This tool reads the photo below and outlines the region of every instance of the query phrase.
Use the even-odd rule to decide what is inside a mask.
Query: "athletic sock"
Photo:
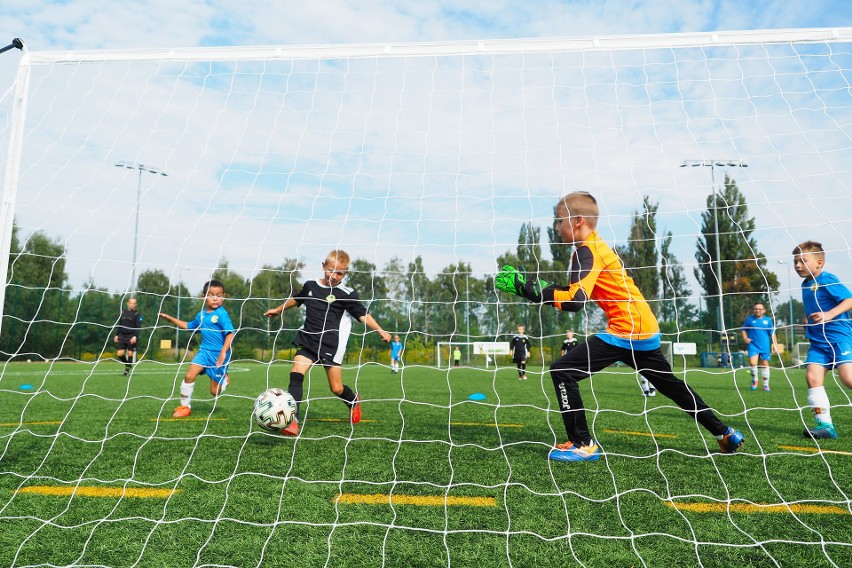
[[[180,401],[182,406],[191,407],[191,400],[195,385],[195,382],[189,383],[184,380],[180,387]]]
[[[762,374],[763,382],[764,386],[769,386],[770,376],[770,371],[768,367],[764,367]]]
[[[356,395],[355,394],[348,385],[343,385],[343,391],[338,397],[342,399],[350,408],[352,408],[356,399]]]
[[[288,391],[293,397],[296,402],[297,410],[296,414],[299,415],[299,410],[303,395],[303,388],[304,374],[296,372],[290,372],[290,380],[288,388]]]
[[[820,387],[808,388],[808,402],[812,409],[816,421],[824,423],[831,424],[832,420],[830,414],[830,403],[824,386]]]

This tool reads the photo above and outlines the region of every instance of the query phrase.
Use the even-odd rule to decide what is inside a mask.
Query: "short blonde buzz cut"
[[[350,263],[350,257],[348,253],[343,250],[337,249],[329,252],[324,263],[324,266],[331,266],[336,264],[339,267],[348,267]]]
[[[795,256],[806,254],[815,254],[818,258],[825,259],[825,254],[823,246],[821,243],[810,240],[801,243],[793,249],[792,254]]]
[[[599,215],[599,211],[596,199],[590,193],[582,191],[577,191],[567,194],[561,198],[557,204],[555,210],[557,217],[582,217],[586,219],[589,226],[595,228],[597,224]]]

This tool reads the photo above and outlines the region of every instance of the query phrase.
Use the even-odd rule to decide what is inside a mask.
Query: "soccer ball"
[[[253,416],[254,420],[261,428],[271,431],[278,431],[287,427],[296,417],[297,409],[296,401],[290,393],[280,388],[270,388],[259,395],[254,403]]]

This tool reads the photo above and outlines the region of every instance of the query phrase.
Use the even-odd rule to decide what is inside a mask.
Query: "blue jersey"
[[[849,290],[833,273],[823,272],[814,279],[806,279],[802,284],[802,295],[806,318],[810,313],[831,311],[845,299],[852,298],[852,294]],[[852,343],[852,321],[848,312],[844,312],[827,322],[816,324],[809,321],[806,327],[806,336],[813,342],[834,344],[845,343]]]
[[[757,317],[753,315],[749,315],[745,320],[742,326],[743,330],[751,341],[750,346],[754,346],[754,349],[762,353],[771,353],[771,337],[775,332],[773,320],[767,316]]]
[[[193,320],[187,323],[187,330],[199,330],[201,334],[201,341],[200,350],[214,351],[218,354],[222,350],[226,336],[235,333],[235,329],[228,314],[222,305],[214,310],[208,312],[205,308],[200,311]]]
[[[398,341],[395,341],[390,344],[391,355],[392,359],[397,360],[399,359],[403,348],[402,343]]]

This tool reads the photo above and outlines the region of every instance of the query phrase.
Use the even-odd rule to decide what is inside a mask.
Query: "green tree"
[[[664,332],[680,333],[692,326],[698,317],[698,310],[688,301],[692,293],[687,281],[683,266],[671,250],[673,238],[671,231],[668,231],[663,239],[660,251],[660,272],[661,290],[658,314],[661,328],[668,327]]]
[[[23,358],[53,358],[61,356],[68,336],[73,328],[70,322],[76,312],[70,301],[70,291],[66,288],[68,279],[65,270],[64,246],[58,241],[52,240],[40,231],[32,233],[21,246],[17,227],[13,223],[2,330],[0,337],[0,357],[9,358],[17,356]]]
[[[302,312],[294,308],[282,313],[280,317],[271,319],[263,315],[267,310],[278,306],[300,291],[303,280],[302,274],[305,264],[297,259],[285,258],[281,264],[276,266],[264,265],[251,281],[249,298],[244,307],[244,325],[248,324],[250,330],[243,329],[239,338],[240,342],[245,341],[256,349],[260,349],[260,357],[262,361],[274,355],[278,350],[290,348],[296,332],[303,322]]]
[[[556,228],[557,206],[553,207],[554,219],[551,225],[547,230],[549,241],[549,246],[553,263],[553,269],[558,272],[564,273],[568,271],[570,264],[570,258],[574,247],[563,242]]]
[[[540,228],[533,226],[531,222],[522,224],[520,230],[518,239],[517,254],[519,264],[525,267],[532,272],[536,272],[540,271],[542,259],[540,240]]]
[[[718,194],[706,197],[707,211],[702,214],[701,234],[697,242],[696,258],[698,265],[694,270],[695,277],[706,293],[710,328],[721,330],[719,310],[720,292],[717,266],[721,264],[721,277],[726,329],[736,329],[755,302],[769,303],[771,295],[777,292],[779,285],[777,276],[767,268],[767,259],[759,250],[753,234],[757,224],[749,214],[745,198],[738,188],[735,181],[726,175],[723,188]],[[717,263],[716,242],[718,236],[719,263]],[[718,234],[715,230],[718,222]]]
[[[659,313],[659,306],[660,274],[658,266],[658,253],[656,244],[657,234],[656,216],[658,208],[658,203],[652,203],[650,197],[646,195],[643,199],[643,210],[634,212],[626,246],[617,246],[615,250],[636,285],[648,301],[655,314]]]

